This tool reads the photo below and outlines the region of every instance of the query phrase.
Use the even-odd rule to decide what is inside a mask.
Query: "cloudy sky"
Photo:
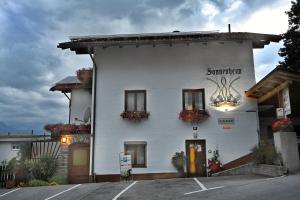
[[[284,33],[288,28],[287,17],[284,12],[290,9],[290,0],[89,0],[85,1],[79,0],[0,0],[0,106],[0,125],[7,124],[11,129],[22,130],[34,129],[42,130],[43,124],[50,122],[68,122],[67,99],[60,92],[49,92],[50,85],[68,75],[74,75],[76,69],[93,65],[87,55],[78,56],[67,50],[63,51],[55,47],[60,42],[67,41],[69,36],[101,34],[136,33],[147,32],[169,32],[174,30],[187,31],[216,30],[227,31],[227,24],[231,23],[232,31],[252,32],[278,34]],[[274,68],[280,59],[277,53],[283,43],[270,45],[262,50],[254,50],[257,81]]]

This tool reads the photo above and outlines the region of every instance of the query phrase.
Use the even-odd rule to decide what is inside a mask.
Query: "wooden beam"
[[[258,103],[261,103],[272,97],[279,92],[284,89],[288,87],[289,85],[289,83],[290,82],[286,81],[284,82],[278,86],[268,92],[264,95],[259,98],[258,99]]]

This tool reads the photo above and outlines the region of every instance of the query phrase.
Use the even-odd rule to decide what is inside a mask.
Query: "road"
[[[130,182],[101,183],[87,184],[52,186],[36,187],[20,188],[8,190],[4,189],[0,189],[0,199],[15,200],[19,199],[46,200],[54,199],[56,200],[60,199],[69,200],[86,199],[90,200],[99,199],[104,200],[108,199],[119,200],[131,199],[135,200],[146,199],[187,199],[191,200],[206,199],[222,200],[226,199],[230,200],[234,199],[243,200],[281,200],[285,199],[292,200],[300,200],[300,174],[283,177],[270,178],[259,176],[238,176],[218,177],[202,178],[204,177],[161,180],[142,181]]]

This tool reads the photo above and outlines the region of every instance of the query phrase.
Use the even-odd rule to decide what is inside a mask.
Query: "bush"
[[[67,179],[57,176],[55,176],[51,177],[49,180],[48,178],[48,182],[52,185],[56,185],[54,184],[58,185],[61,185],[68,184],[68,183]]]
[[[55,173],[57,166],[56,159],[47,155],[40,158],[41,159],[32,160],[28,160],[26,163],[26,165],[29,170],[34,178],[46,181]]]
[[[176,170],[180,172],[180,171],[184,171],[185,156],[183,151],[179,152],[176,152],[172,157],[172,162],[173,166],[177,169]]]
[[[276,152],[276,150],[274,146],[265,141],[261,141],[259,145],[254,147],[251,151],[253,152],[254,156],[254,163],[257,164],[262,164],[277,165],[281,165],[282,163],[281,155],[280,154]]]
[[[49,183],[43,180],[34,179],[30,181],[29,180],[29,185],[30,187],[43,186],[48,186],[49,184]]]
[[[20,159],[21,160],[17,160],[15,157],[8,162],[8,169],[12,171],[15,175],[15,181],[16,185],[19,185],[21,182],[26,183],[27,183],[30,178],[30,173],[28,169],[27,169],[25,165],[25,161]]]

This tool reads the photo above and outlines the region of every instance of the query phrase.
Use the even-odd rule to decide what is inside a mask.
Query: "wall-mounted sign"
[[[122,151],[119,155],[120,163],[120,174],[123,176],[127,176],[127,173],[130,171],[128,170],[132,170],[132,164],[131,155],[125,155]]]
[[[276,113],[277,119],[280,119],[285,117],[284,112],[284,108],[276,108]]]
[[[286,116],[290,114],[291,114],[290,98],[289,95],[289,88],[285,88],[287,89],[282,90],[282,98],[283,102],[284,114]]]
[[[207,68],[207,80],[211,81],[216,87],[215,91],[213,93],[210,98],[211,103],[210,105],[215,107],[219,107],[224,106],[234,107],[240,104],[241,102],[241,95],[237,90],[235,87],[236,82],[240,79],[240,75],[242,74],[242,69],[240,68],[236,68],[227,67],[223,68]]]
[[[234,118],[219,118],[218,120],[218,124],[221,125],[233,125],[235,121]]]

